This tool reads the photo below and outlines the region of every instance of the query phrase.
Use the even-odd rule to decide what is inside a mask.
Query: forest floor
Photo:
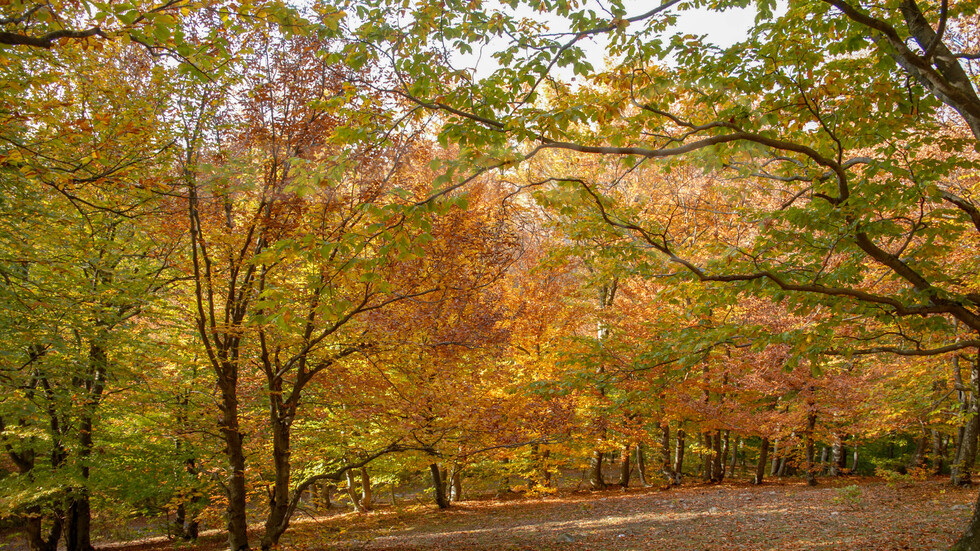
[[[666,491],[655,488],[582,492],[538,498],[463,501],[442,512],[427,504],[384,506],[366,515],[340,511],[320,517],[298,519],[282,540],[283,551],[399,550],[581,550],[877,550],[945,550],[962,533],[972,512],[977,488],[952,488],[943,479],[891,484],[875,478],[849,478],[826,482],[812,489],[798,482],[778,482],[757,487],[739,481],[715,485],[689,484]],[[101,547],[118,551],[224,550],[226,543],[220,531],[213,531],[191,545],[158,539],[114,544]]]

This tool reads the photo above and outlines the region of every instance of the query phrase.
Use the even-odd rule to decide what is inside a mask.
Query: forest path
[[[945,550],[962,533],[971,513],[977,489],[952,488],[940,480],[889,485],[879,480],[841,479],[811,489],[801,483],[776,483],[758,487],[742,483],[728,483],[718,486],[691,484],[665,491],[650,488],[575,494],[534,500],[489,501],[465,501],[444,512],[426,507],[387,508],[359,518],[352,514],[310,520],[297,525],[283,541],[284,549],[335,550],[536,550],[540,549],[645,550]],[[842,489],[859,482],[860,492]]]

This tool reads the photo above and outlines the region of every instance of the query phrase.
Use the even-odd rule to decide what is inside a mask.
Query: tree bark
[[[978,437],[980,437],[980,401],[978,397],[980,393],[977,385],[980,378],[978,371],[978,362],[974,362],[971,372],[970,392],[966,396],[964,401],[967,405],[967,421],[962,428],[960,441],[957,447],[957,455],[954,462],[951,466],[951,482],[956,485],[967,485],[971,483],[972,475],[977,456],[978,446]],[[958,365],[954,372],[958,372]]]
[[[631,444],[627,444],[622,448],[620,459],[621,459],[619,485],[623,488],[628,488],[630,480],[632,467],[630,458],[631,454]]]
[[[942,435],[936,429],[931,429],[932,441],[932,466],[933,474],[937,475],[941,475],[944,468],[945,448]]]
[[[841,435],[835,433],[832,448],[832,458],[830,466],[830,476],[841,476],[844,472],[846,465],[846,451],[843,445],[843,439]]]
[[[602,470],[603,462],[603,452],[598,449],[594,450],[590,459],[588,479],[591,490],[606,490],[606,484],[603,478]]]
[[[642,442],[637,442],[635,447],[637,474],[640,484],[645,487],[649,485],[646,470],[646,466]]]
[[[713,448],[711,456],[711,474],[710,478],[713,483],[722,483],[725,475],[724,470],[725,461],[723,455],[723,438],[721,430],[717,430],[713,436]]]
[[[461,477],[461,468],[459,464],[454,464],[450,476],[450,491],[449,500],[452,502],[457,502],[462,500]]]
[[[807,485],[812,486],[817,486],[816,472],[818,468],[815,461],[815,456],[814,435],[816,423],[816,413],[812,411],[807,416],[806,440],[805,445],[806,467],[805,477]]]
[[[660,457],[661,472],[665,478],[666,482],[668,486],[678,483],[678,475],[672,467],[671,462],[670,437],[670,428],[668,423],[664,422],[661,426]],[[677,438],[681,437],[680,431]]]
[[[347,492],[356,513],[362,513],[366,512],[366,508],[362,504],[360,495],[357,489],[357,482],[352,469],[348,469],[345,473],[347,484]]]
[[[774,477],[777,476],[779,465],[779,438],[776,438],[772,444],[771,452],[772,458],[771,457],[770,477]]]
[[[362,466],[360,469],[361,487],[361,505],[366,510],[370,510],[373,503],[373,493],[371,480],[366,466]]]
[[[435,501],[439,509],[447,509],[450,505],[447,499],[445,489],[445,484],[440,470],[438,464],[434,463],[429,465],[431,480],[433,485]]]
[[[965,532],[961,537],[950,549],[950,551],[980,551],[980,493],[974,507],[974,511],[969,524]]]
[[[675,449],[674,474],[674,484],[679,485],[682,481],[686,442],[686,434],[684,430],[679,428],[677,433]]]
[[[759,457],[757,462],[755,475],[753,483],[757,485],[762,484],[764,480],[765,470],[767,463],[769,448],[769,441],[768,437],[763,437],[761,443]]]

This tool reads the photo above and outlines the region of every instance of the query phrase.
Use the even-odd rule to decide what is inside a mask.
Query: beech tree
[[[850,348],[921,356],[977,348],[980,314],[969,274],[975,270],[973,255],[963,255],[980,231],[974,179],[980,101],[966,69],[975,57],[972,2],[923,7],[904,0],[896,11],[882,5],[828,2],[792,2],[778,15],[770,2],[757,3],[758,16],[746,40],[722,49],[704,38],[670,33],[669,25],[678,11],[699,5],[674,0],[634,15],[619,1],[599,11],[561,2],[527,2],[531,12],[547,14],[549,21],[517,17],[505,8],[427,4],[407,10],[388,2],[354,3],[358,16],[371,21],[351,31],[366,40],[351,47],[364,57],[388,62],[402,80],[386,91],[444,115],[441,139],[459,144],[461,156],[479,170],[506,167],[553,149],[600,156],[627,169],[662,158],[667,166],[695,162],[710,172],[739,183],[725,191],[741,216],[743,230],[732,240],[719,239],[697,253],[676,236],[667,220],[637,221],[633,206],[615,203],[594,179],[566,177],[591,199],[607,224],[665,263],[702,282],[722,282],[784,301],[792,311],[826,307],[902,327],[879,337],[877,346]],[[474,71],[449,70],[454,56],[490,47],[499,66],[485,77]],[[605,70],[593,67],[582,44],[601,35],[615,63]],[[585,82],[572,86],[554,73],[565,66]],[[958,548],[976,548],[978,531],[970,528]],[[813,354],[839,344],[818,341],[800,352]],[[709,7],[721,11],[740,6],[723,2]],[[954,330],[951,319],[960,323],[967,333]],[[410,55],[431,50],[432,56]]]

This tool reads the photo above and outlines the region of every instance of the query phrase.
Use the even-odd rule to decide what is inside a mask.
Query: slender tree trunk
[[[331,493],[336,487],[335,485],[329,482],[323,482],[320,489],[320,500],[323,510],[328,510],[332,507],[331,498]]]
[[[728,471],[728,476],[732,477],[736,476],[736,468],[738,460],[738,455],[742,445],[742,440],[740,436],[736,435],[735,441],[732,447],[731,460]]]
[[[926,460],[926,450],[931,440],[929,431],[926,428],[924,423],[920,421],[920,428],[921,432],[920,437],[917,441],[916,448],[909,461],[907,467],[909,470],[922,468],[925,464]]]
[[[943,436],[936,429],[931,429],[932,443],[932,466],[933,474],[938,475],[942,474],[944,467],[944,455]]]
[[[628,488],[630,480],[632,467],[630,459],[631,453],[631,444],[626,444],[621,451],[620,462],[620,470],[619,485],[623,488]]]
[[[665,478],[668,486],[678,482],[678,474],[672,469],[671,462],[670,439],[670,428],[668,423],[665,422],[661,424],[660,459],[661,471]],[[678,433],[679,438],[682,433]]]
[[[771,455],[772,453],[770,472],[770,477],[774,477],[777,476],[779,465],[779,438],[776,438],[772,444]]]
[[[678,485],[682,483],[684,460],[686,445],[686,434],[684,430],[679,428],[677,432],[675,451],[674,472],[674,483]]]
[[[646,466],[642,442],[637,442],[635,448],[637,474],[640,484],[645,487],[649,485],[646,470]]]
[[[602,470],[603,464],[603,452],[598,449],[594,450],[590,459],[589,468],[589,473],[588,477],[590,488],[594,490],[602,490],[606,489],[606,484],[603,478]]]
[[[816,413],[811,411],[807,417],[807,423],[805,447],[806,465],[805,477],[807,485],[812,486],[817,485],[816,473],[818,468],[815,463],[815,458],[814,435],[816,423]]]
[[[853,449],[852,463],[852,467],[851,472],[855,474],[857,473],[859,461],[859,451],[856,442]]]
[[[842,476],[845,467],[846,459],[845,449],[843,445],[843,439],[840,434],[835,433],[832,448],[832,457],[830,465],[830,476]]]
[[[455,463],[451,471],[449,484],[450,490],[449,500],[453,502],[457,502],[462,500],[461,477],[461,466]]]
[[[700,463],[699,468],[701,477],[704,482],[709,482],[711,479],[711,469],[712,463],[710,453],[711,448],[712,450],[712,442],[710,433],[702,432],[698,432],[698,441],[699,457]]]
[[[713,450],[711,456],[711,481],[717,483],[723,482],[724,476],[724,462],[723,451],[722,430],[716,430],[713,439]]]
[[[550,488],[552,485],[552,473],[551,466],[549,463],[550,454],[550,450],[546,449],[541,455],[542,461],[543,476],[544,482],[544,486]]]
[[[434,463],[429,465],[431,480],[433,485],[435,501],[439,509],[447,509],[450,505],[447,499],[445,490],[446,486],[443,480],[443,477],[438,465]]]
[[[753,482],[758,485],[763,483],[764,479],[765,471],[767,464],[767,458],[769,450],[769,441],[768,437],[763,437],[761,443],[759,457],[757,463],[755,476]]]

